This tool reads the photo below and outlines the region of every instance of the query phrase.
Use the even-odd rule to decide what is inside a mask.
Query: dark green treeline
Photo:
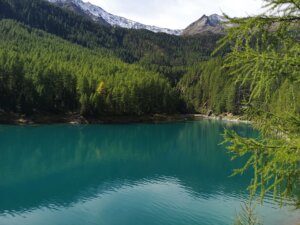
[[[209,34],[192,37],[180,37],[164,34],[157,34],[143,30],[131,30],[102,26],[70,11],[59,8],[41,0],[0,0],[0,111],[17,112],[31,114],[37,112],[48,112],[52,113],[79,112],[85,115],[137,115],[159,113],[167,113],[206,112],[210,109],[217,114],[225,112],[230,112],[241,115],[243,102],[247,101],[250,95],[247,85],[242,87],[221,68],[223,63],[222,56],[226,51],[221,52],[215,59],[210,56],[221,36]],[[291,91],[290,82],[287,80],[277,87],[272,97],[274,101],[269,107],[275,110],[279,110],[283,107],[290,107],[289,101],[296,93]],[[300,104],[291,106],[298,110]]]
[[[47,34],[24,26],[10,20],[1,20],[0,25],[0,98],[1,108],[8,111],[12,111],[32,113],[33,111],[50,112],[62,112],[78,110],[83,114],[131,114],[170,113],[176,111],[177,94],[165,78],[151,71],[147,71],[139,66],[127,64],[105,52],[90,50]]]

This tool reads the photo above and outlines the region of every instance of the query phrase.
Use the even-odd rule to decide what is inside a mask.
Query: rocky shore
[[[241,116],[237,116],[229,113],[224,113],[226,114],[217,115],[213,115],[195,114],[193,115],[195,119],[200,118],[214,120],[218,120],[230,122],[241,123],[245,123],[249,124],[252,122],[248,120]]]
[[[240,123],[251,123],[236,116],[223,114],[218,116],[213,115],[195,114],[186,114],[168,115],[156,114],[152,115],[134,116],[112,116],[90,117],[85,117],[77,113],[59,114],[39,114],[28,116],[20,114],[10,113],[0,113],[0,124],[24,125],[43,124],[82,124],[111,124],[115,123],[120,124],[136,123],[149,122],[149,123],[162,122],[183,121],[201,119],[218,120]]]

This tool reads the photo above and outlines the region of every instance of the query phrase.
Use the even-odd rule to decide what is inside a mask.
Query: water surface
[[[0,126],[0,225],[133,225],[230,225],[240,209],[240,203],[248,198],[248,192],[245,190],[249,182],[250,174],[240,177],[228,178],[233,169],[243,165],[243,160],[232,162],[223,146],[218,144],[222,141],[221,135],[225,127],[234,129],[245,136],[252,136],[256,133],[245,125],[234,125],[213,121],[202,120],[188,122],[151,124],[70,126],[69,125],[33,126]],[[266,225],[293,225],[300,220],[299,215],[288,208],[279,209],[269,195],[263,207],[257,209]]]

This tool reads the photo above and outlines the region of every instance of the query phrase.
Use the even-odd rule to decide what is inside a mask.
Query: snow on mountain
[[[213,14],[209,16],[208,16],[210,23],[215,26],[220,25],[222,23],[227,21],[225,17],[223,16],[221,16],[217,14]]]
[[[166,28],[162,28],[154,26],[147,25],[118,16],[109,13],[104,10],[100,7],[92,4],[88,2],[84,2],[81,0],[47,0],[47,1],[57,5],[65,8],[70,9],[84,16],[86,16],[103,25],[110,26],[115,26],[130,29],[144,29],[149,30],[156,33],[160,32],[175,35],[184,35],[186,36],[207,33],[223,34],[225,32],[224,30],[228,25],[222,23],[227,21],[224,17],[217,14],[215,14],[208,16],[204,15],[198,20],[193,23],[183,30],[174,30]]]
[[[166,28],[161,28],[154,26],[146,25],[127,19],[126,18],[114,15],[107,12],[100,7],[92,4],[88,2],[86,3],[81,0],[49,0],[47,1],[58,5],[71,4],[81,9],[85,14],[89,15],[92,19],[98,21],[96,20],[102,19],[106,21],[109,25],[116,26],[131,29],[144,29],[149,30],[156,33],[160,32],[175,35],[180,35],[182,32],[182,30],[174,30]]]
[[[215,14],[208,16],[204,15],[198,20],[193,23],[185,29],[183,30],[182,35],[188,36],[189,35],[193,35],[207,33],[222,34],[225,32],[225,28],[229,25],[227,24],[222,24],[227,21],[225,17]]]

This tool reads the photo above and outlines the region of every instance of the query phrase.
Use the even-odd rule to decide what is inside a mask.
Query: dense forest
[[[280,199],[281,204],[288,198],[296,208],[300,208],[300,97],[300,0],[264,0],[266,13],[248,18],[231,18],[229,22],[236,25],[227,30],[227,34],[219,43],[219,48],[230,46],[230,50],[223,58],[223,71],[227,71],[225,76],[234,78],[235,83],[241,83],[240,87],[248,88],[249,92],[248,100],[243,104],[245,116],[252,121],[252,126],[260,132],[259,136],[255,138],[246,137],[231,130],[226,131],[224,135],[224,143],[228,144],[228,149],[236,159],[247,155],[248,159],[243,167],[235,170],[234,175],[243,174],[249,169],[254,172],[249,187],[252,198],[258,193],[262,202],[267,194],[272,193],[275,199]],[[249,224],[243,214],[235,224]],[[262,224],[256,221],[250,224]]]
[[[41,31],[35,30],[10,20],[1,20],[0,25],[1,34],[0,39],[0,65],[1,89],[0,100],[2,109],[30,113],[34,110],[44,112],[65,112],[79,109],[82,114],[115,114],[143,114],[163,112],[170,113],[176,111],[178,98],[177,94],[170,84],[167,79],[153,72],[144,69],[138,65],[129,65],[101,50],[94,51],[66,41]]]
[[[92,49],[99,48],[106,49],[125,62],[132,63],[139,62],[147,68],[154,70],[166,76],[170,76],[172,82],[177,80],[185,73],[185,66],[190,65],[209,58],[212,51],[216,45],[217,41],[221,35],[204,35],[196,37],[179,37],[161,33],[157,34],[144,30],[131,30],[114,27],[110,28],[98,24],[72,12],[50,4],[42,0],[25,0],[21,1],[15,0],[0,0],[0,18],[12,19],[30,26],[30,27],[40,29],[60,37],[69,41]]]
[[[156,34],[145,30],[132,30],[103,26],[75,13],[50,4],[42,0],[0,0],[0,111],[33,114],[38,112],[57,113],[75,112],[90,116],[113,115],[143,115],[159,113],[173,114],[178,113],[192,113],[197,112],[206,113],[211,110],[216,114],[227,112],[235,114],[242,114],[244,110],[244,104],[251,96],[251,84],[242,85],[230,76],[224,65],[224,56],[230,49],[225,47],[212,57],[213,52],[222,36],[214,34],[206,34],[190,37],[181,37],[160,33]],[[293,88],[290,80],[286,79],[276,84],[276,91],[269,94],[272,100],[265,106],[276,110],[281,110],[283,106],[287,108],[292,107],[299,112],[300,104],[296,103],[291,104],[288,100],[300,95],[300,91]]]
[[[0,113],[33,115],[41,113],[62,114],[70,112],[92,117],[132,115],[136,116],[158,114],[199,113],[219,114],[228,113],[245,116],[252,121],[253,127],[260,131],[259,138],[245,138],[232,131],[226,131],[224,135],[225,142],[234,159],[248,155],[249,159],[243,168],[236,170],[234,174],[242,174],[250,168],[254,175],[249,188],[253,196],[260,191],[262,200],[266,193],[272,191],[275,197],[296,199],[296,206],[300,207],[299,199],[300,151],[300,34],[300,4],[299,0],[264,0],[271,12],[251,18],[229,18],[231,23],[236,25],[229,28],[225,36],[207,33],[190,37],[176,36],[142,30],[131,30],[120,28],[103,26],[71,11],[54,6],[43,0],[0,0]]]

